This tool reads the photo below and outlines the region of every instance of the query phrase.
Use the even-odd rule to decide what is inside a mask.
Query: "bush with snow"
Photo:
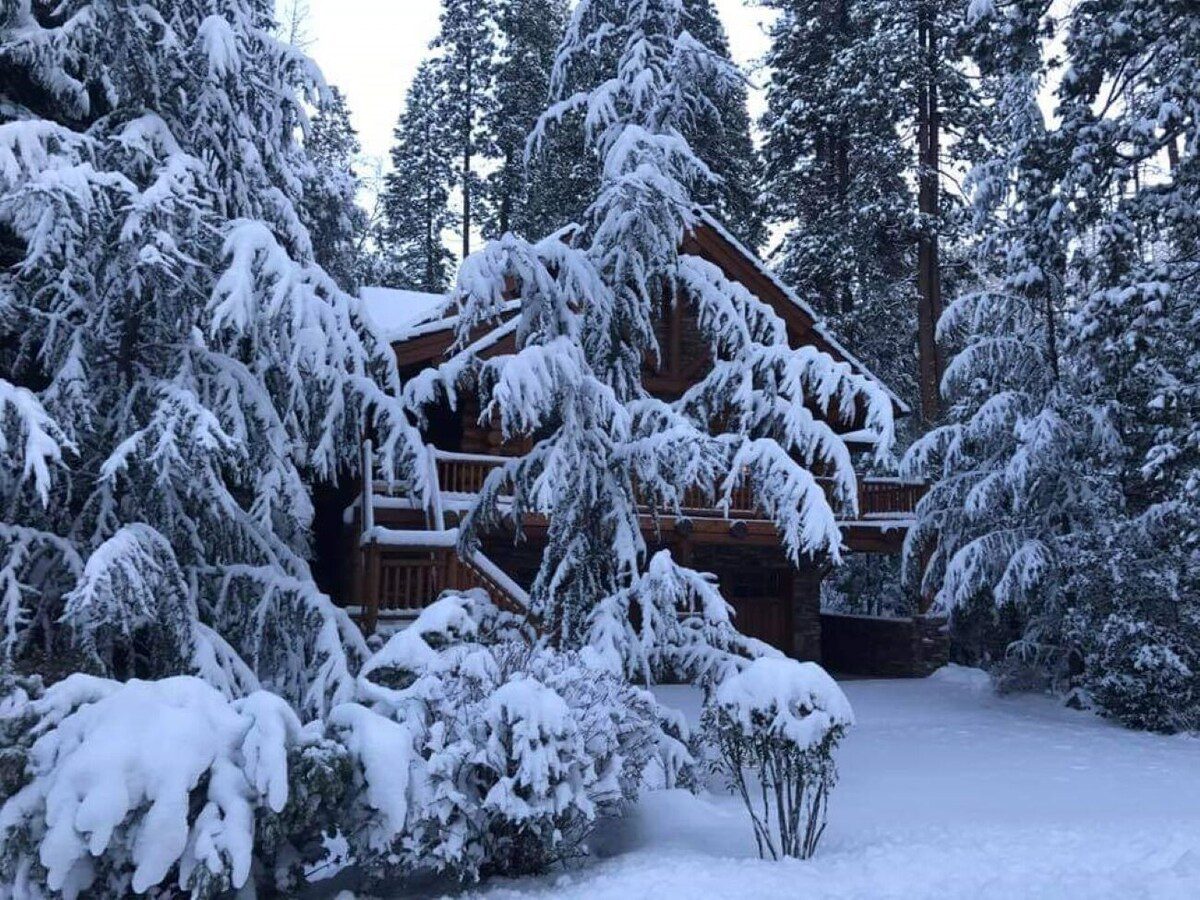
[[[657,762],[673,784],[691,762],[685,734],[664,721],[652,696],[611,672],[587,665],[579,655],[516,638],[483,592],[446,595],[424,611],[409,628],[393,636],[365,666],[360,682],[361,702],[334,708],[330,722],[355,759],[360,803],[355,822],[343,828],[366,869],[438,870],[468,882],[490,874],[525,874],[544,871],[554,863],[586,852],[586,840],[600,816],[619,813],[624,803],[636,797],[648,767]]]
[[[1084,684],[1090,696],[1102,713],[1131,727],[1163,732],[1200,731],[1200,646],[1184,639],[1185,628],[1172,629],[1128,614],[1112,613],[1095,636],[1094,648],[1088,656]],[[1200,622],[1192,624],[1193,633],[1200,633]]]
[[[587,748],[576,714],[556,691],[529,675],[512,675],[497,686],[484,682],[482,695],[469,695],[465,704],[453,699],[441,709],[447,727],[445,740],[430,747],[429,772],[431,795],[416,834],[416,845],[440,868],[467,880],[494,873],[517,875],[544,871],[552,862],[577,854],[597,815],[598,805],[621,795],[617,780],[620,758],[595,756]],[[466,687],[457,673],[446,679],[449,688]]]
[[[77,673],[41,692],[35,684],[10,685],[0,709],[0,730],[15,740],[21,776],[5,781],[6,797],[0,811],[0,879],[16,897],[122,896],[131,893],[183,891],[194,897],[213,897],[257,881],[286,887],[289,867],[304,856],[295,835],[314,835],[298,797],[311,812],[328,803],[328,796],[316,801],[312,794],[322,789],[317,779],[295,791],[297,775],[313,775],[318,767],[335,774],[342,751],[302,727],[293,710],[281,699],[262,690],[232,702],[199,678],[186,676],[122,683]],[[324,786],[335,791],[337,777],[325,779]]]
[[[702,717],[705,736],[716,750],[712,766],[741,798],[749,811],[760,856],[810,858],[825,828],[829,795],[837,780],[833,752],[854,718],[848,699],[829,675],[817,664],[786,659],[760,658],[724,680],[708,699]]]

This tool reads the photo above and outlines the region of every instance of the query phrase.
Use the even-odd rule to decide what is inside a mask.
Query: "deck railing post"
[[[362,522],[364,534],[368,534],[374,529],[374,510],[373,497],[374,493],[373,474],[374,470],[372,441],[368,438],[363,441],[361,466],[362,470]]]
[[[380,570],[379,545],[371,543],[363,547],[366,567],[363,604],[363,630],[366,635],[374,634],[378,619],[380,602]]]
[[[362,442],[361,472],[362,488],[360,503],[360,522],[362,529],[359,542],[360,559],[363,572],[359,581],[362,593],[359,599],[362,608],[364,633],[371,634],[375,630],[379,608],[379,581],[378,548],[374,542],[373,467],[373,446],[369,437]]]

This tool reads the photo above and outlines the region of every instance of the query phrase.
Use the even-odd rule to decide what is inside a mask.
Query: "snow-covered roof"
[[[390,342],[400,341],[412,336],[415,330],[432,322],[443,320],[450,306],[451,298],[445,294],[434,294],[375,286],[364,286],[359,292],[368,316],[384,339]]]
[[[393,343],[452,328],[457,322],[451,296],[371,286],[360,288],[360,294],[372,319],[384,338]],[[873,373],[828,330],[813,307],[800,298],[758,255],[739,241],[713,215],[698,206],[694,211],[700,224],[717,235],[749,263],[810,321],[812,331],[860,374],[879,384],[901,415],[911,413],[911,408],[881,379]],[[514,310],[519,307],[519,301],[510,301]]]

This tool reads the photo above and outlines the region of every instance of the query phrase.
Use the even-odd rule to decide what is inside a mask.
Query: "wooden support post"
[[[918,592],[917,611],[918,616],[926,616],[933,603],[934,598],[924,590],[924,578],[932,553],[932,548],[927,543],[922,549],[920,555],[920,564],[918,584],[917,588]]]
[[[365,560],[365,573],[363,595],[361,599],[363,611],[362,628],[365,634],[369,635],[375,632],[378,620],[380,597],[380,547],[374,543],[369,543],[364,545],[362,549]]]
[[[373,497],[374,493],[373,476],[373,446],[370,439],[365,439],[362,444],[361,470],[362,474],[361,511],[361,518],[364,534],[368,534],[374,529],[374,518]]]

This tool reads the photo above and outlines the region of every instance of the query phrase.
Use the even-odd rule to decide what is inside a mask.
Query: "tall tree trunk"
[[[498,230],[501,236],[510,230],[511,211],[513,204],[513,183],[511,177],[511,168],[513,164],[513,152],[511,148],[506,148],[502,172],[504,176],[500,181],[502,194],[498,214]]]
[[[462,247],[462,256],[464,260],[470,255],[471,241],[470,233],[471,225],[471,170],[474,116],[473,103],[473,48],[468,48],[465,61],[465,90],[463,116],[463,135],[462,187],[463,199]]]
[[[919,375],[922,420],[928,427],[939,415],[939,388],[944,364],[936,338],[936,326],[942,312],[938,235],[940,146],[938,141],[940,128],[937,85],[938,43],[933,15],[928,3],[922,3],[918,11],[918,38],[923,64],[918,96],[918,200],[921,222],[918,243],[918,325]]]
[[[836,171],[839,211],[844,211],[848,202],[848,197],[850,186],[850,148],[849,141],[843,127],[839,132],[836,142]],[[849,313],[853,308],[853,292],[849,283],[844,282],[840,287],[840,304],[842,313]]]
[[[1168,139],[1166,145],[1169,166],[1169,170],[1172,175],[1176,173],[1180,165],[1180,155],[1178,143],[1178,134],[1173,134]]]
[[[844,122],[838,122],[828,137],[828,156],[827,167],[831,205],[844,220],[850,185],[850,144]],[[841,284],[830,284],[829,295],[824,298],[825,309],[830,312],[849,313],[853,307],[853,292],[849,283],[844,279]],[[837,6],[834,26],[839,34],[838,46],[845,46],[851,30],[848,0],[840,0]]]

